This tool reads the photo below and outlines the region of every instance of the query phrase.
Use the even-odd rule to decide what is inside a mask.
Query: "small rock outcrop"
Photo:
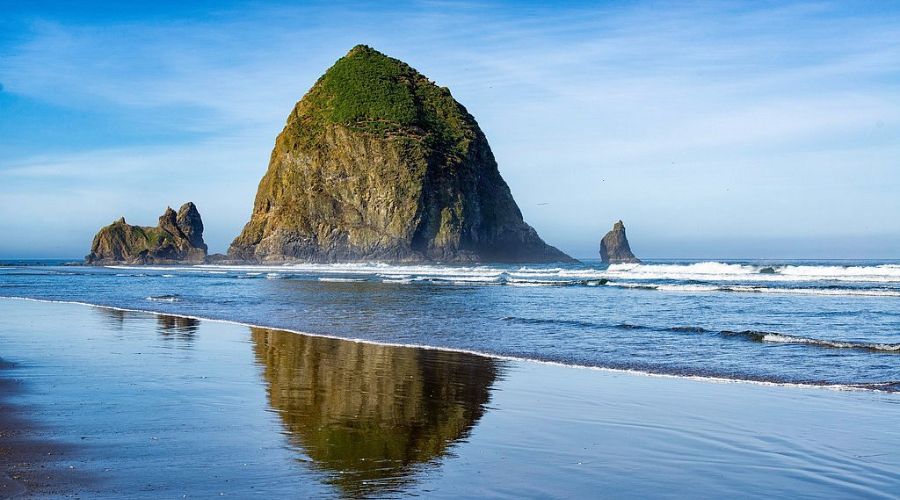
[[[207,246],[203,240],[203,224],[198,210],[192,202],[187,202],[176,213],[170,206],[160,218],[157,227],[143,227],[128,224],[123,217],[100,230],[94,238],[90,254],[86,256],[85,261],[89,265],[202,263],[206,260]]]
[[[627,239],[624,225],[621,220],[614,224],[613,229],[606,234],[601,241],[600,253],[603,262],[608,264],[629,263],[640,263],[641,261],[632,253]]]
[[[309,261],[316,262],[359,261],[420,262],[535,262],[572,261],[570,257],[544,242],[526,222],[498,168],[485,136],[472,116],[453,98],[448,88],[440,87],[408,65],[361,44],[330,67],[292,110],[275,143],[268,169],[260,182],[251,218],[229,249],[230,258],[255,262]]]

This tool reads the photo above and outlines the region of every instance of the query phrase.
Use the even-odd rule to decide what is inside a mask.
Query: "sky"
[[[60,2],[0,0],[0,235],[0,258],[79,258],[88,253],[94,232],[123,215],[132,224],[153,225],[165,208],[194,200],[202,215],[211,252],[223,252],[247,221],[275,139],[292,108],[327,67],[361,42],[404,61],[450,91],[480,123],[526,220],[550,243],[577,257],[595,257],[603,234],[622,218],[636,255],[651,258],[900,258],[900,5],[896,2],[567,2],[413,1],[359,3],[327,2],[145,2]]]

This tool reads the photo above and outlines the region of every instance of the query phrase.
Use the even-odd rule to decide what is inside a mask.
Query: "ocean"
[[[494,357],[680,377],[823,386],[849,390],[900,391],[900,261],[680,261],[656,260],[638,264],[607,266],[594,260],[572,265],[480,265],[476,266],[353,264],[146,266],[89,267],[68,265],[63,261],[7,261],[0,263],[0,296],[80,303],[236,322],[353,340],[484,354]]]

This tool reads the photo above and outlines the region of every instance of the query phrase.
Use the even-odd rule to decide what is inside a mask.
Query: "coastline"
[[[179,317],[193,320],[234,325],[252,328],[276,329],[298,335],[378,346],[430,350],[478,356],[503,361],[529,363],[567,368],[655,378],[690,380],[718,384],[745,384],[802,389],[828,390],[843,392],[869,392],[895,394],[899,391],[882,389],[878,386],[892,386],[893,382],[873,385],[782,382],[744,378],[732,378],[697,375],[687,375],[631,369],[558,362],[525,357],[507,356],[482,351],[418,344],[383,342],[369,339],[348,337],[296,330],[279,326],[243,322],[234,320],[182,314],[177,312],[161,311],[150,309],[127,308],[86,302],[0,295],[0,301],[7,300],[29,301],[54,304],[68,304],[126,312]]]
[[[707,496],[828,495],[889,497],[900,485],[900,433],[892,425],[900,397],[876,392],[804,390],[754,384],[717,384],[699,380],[638,376],[623,372],[589,370],[435,350],[361,343],[180,316],[45,302],[0,300],[5,319],[0,331],[7,359],[20,362],[27,381],[14,403],[50,441],[70,446],[78,453],[59,464],[73,476],[58,475],[47,485],[59,494],[94,492],[103,496],[148,498],[181,495],[283,495],[395,497],[416,494],[434,497],[511,495],[587,495],[602,485],[610,496],[660,496],[664,492]],[[76,480],[95,476],[99,482],[89,488]]]

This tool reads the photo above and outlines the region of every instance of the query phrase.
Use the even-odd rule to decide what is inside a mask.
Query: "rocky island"
[[[198,210],[192,202],[187,202],[176,213],[170,206],[160,218],[157,227],[142,227],[128,224],[123,217],[103,228],[94,237],[90,254],[86,256],[85,263],[92,265],[128,264],[145,264],[204,263],[207,253],[207,246],[203,240],[203,224]]]
[[[613,229],[606,234],[601,241],[601,245],[600,252],[602,261],[608,264],[631,263],[639,263],[641,262],[632,252],[626,236],[625,227],[621,220],[614,224]]]
[[[568,255],[545,243],[525,221],[500,171],[483,132],[468,111],[452,97],[448,88],[440,87],[408,65],[361,44],[329,68],[290,113],[283,131],[277,137],[267,171],[260,182],[250,220],[228,250],[231,259],[258,262],[312,261],[321,262],[376,260],[394,262],[535,262],[572,261]]]

